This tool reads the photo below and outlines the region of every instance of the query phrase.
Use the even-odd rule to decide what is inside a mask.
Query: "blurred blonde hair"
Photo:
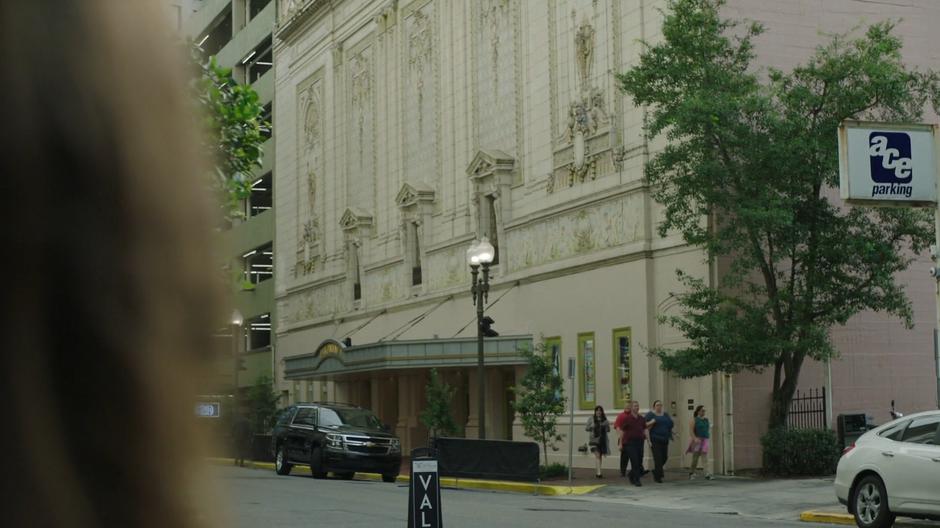
[[[0,361],[0,402],[4,403],[2,454],[4,524],[10,526],[197,526],[206,522],[190,508],[193,474],[202,454],[192,432],[194,382],[212,345],[210,334],[218,322],[217,289],[212,286],[211,217],[204,190],[181,60],[156,5],[138,1],[80,0],[0,0],[0,77],[7,118],[0,132],[4,153],[0,160],[4,200],[2,236],[7,276]]]

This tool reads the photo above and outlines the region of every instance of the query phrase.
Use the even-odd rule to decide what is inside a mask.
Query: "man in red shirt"
[[[639,414],[639,405],[638,401],[631,401],[630,412],[625,415],[622,421],[619,415],[617,421],[621,425],[617,428],[621,433],[622,454],[625,450],[631,466],[629,474],[630,482],[636,486],[642,486],[641,479],[644,473],[642,464],[647,425],[645,418]],[[621,466],[625,465],[621,457]]]

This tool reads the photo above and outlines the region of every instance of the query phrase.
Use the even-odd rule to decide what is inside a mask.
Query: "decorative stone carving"
[[[341,42],[337,42],[336,44],[332,45],[330,49],[332,57],[332,63],[334,68],[338,69],[342,65],[343,59],[343,46]]]
[[[303,209],[297,213],[301,224],[298,228],[296,259],[293,271],[295,278],[313,273],[320,254],[320,235],[317,205],[317,176],[320,172],[322,138],[321,125],[322,106],[321,101],[321,83],[315,82],[300,94],[299,105],[304,116],[301,125],[301,134],[302,144],[298,154],[302,180],[306,185],[306,200],[297,202]]]
[[[579,132],[587,137],[596,133],[599,126],[607,124],[609,120],[605,107],[604,93],[599,89],[594,89],[592,92],[573,102],[569,105],[568,119],[566,129],[566,136],[568,141],[572,141]]]
[[[596,179],[597,173],[597,156],[591,156],[586,152],[588,147],[586,147],[579,164],[577,157],[579,153],[575,153],[576,158],[574,162],[568,166],[569,176],[569,187],[576,183],[582,183],[587,180],[592,180]]]
[[[499,55],[501,24],[508,19],[508,0],[486,0],[480,4],[481,8],[481,26],[485,27],[489,35],[489,39],[491,50],[491,72],[493,91],[496,95],[499,84]]]
[[[432,74],[431,70],[433,43],[433,32],[429,17],[421,10],[417,10],[411,18],[410,30],[408,37],[408,57],[409,65],[413,73],[418,102],[418,109],[419,135],[423,129],[423,112],[421,111],[425,94],[424,86],[426,81],[425,77]]]
[[[317,83],[306,90],[302,93],[300,103],[302,107],[306,105],[305,115],[303,128],[305,144],[307,148],[313,148],[319,143],[320,135],[320,129],[319,125],[320,121],[321,107],[319,84]]]
[[[339,225],[343,231],[348,232],[372,228],[373,223],[373,217],[369,214],[354,208],[347,208],[339,221]]]
[[[628,150],[625,146],[621,146],[616,148],[612,151],[612,161],[614,165],[618,172],[622,172],[624,164],[629,155]]]
[[[578,68],[580,84],[582,91],[587,91],[590,85],[590,79],[593,67],[594,48],[595,40],[595,31],[592,25],[584,18],[575,35],[576,62]]]
[[[303,3],[303,0],[280,0],[279,18],[282,23],[294,16]]]
[[[356,117],[357,131],[357,141],[359,149],[359,159],[363,160],[363,146],[365,130],[364,126],[366,114],[371,111],[372,75],[370,64],[370,59],[365,50],[355,55],[351,60],[350,71],[350,94],[353,111]]]
[[[492,197],[497,221],[496,229],[499,240],[505,240],[505,224],[512,219],[512,213],[510,196],[515,166],[515,159],[503,151],[494,149],[482,149],[477,152],[466,171],[473,184],[473,201],[476,212],[475,218],[477,235],[483,237],[483,221],[481,217],[485,210],[481,205],[481,197]],[[499,199],[504,196],[508,199]]]
[[[415,184],[405,182],[395,199],[397,205],[401,208],[406,208],[428,204],[434,201],[435,195],[434,190],[425,184],[420,182]]]
[[[565,145],[555,153],[556,170],[549,178],[545,190],[550,193],[554,192],[559,184],[569,186],[589,180],[596,179],[599,171],[598,162],[603,151],[592,138],[608,133],[605,127],[610,124],[603,90],[592,86],[591,82],[594,65],[596,31],[585,16],[574,32],[574,57],[577,70],[579,91],[568,105],[568,118],[561,136],[558,141]],[[577,12],[571,11],[572,23],[577,18]],[[605,162],[602,170],[607,170],[609,164]]]

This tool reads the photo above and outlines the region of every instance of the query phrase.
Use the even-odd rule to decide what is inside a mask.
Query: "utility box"
[[[837,428],[838,440],[842,449],[856,441],[859,437],[870,429],[866,414],[862,413],[852,413],[850,414],[840,414],[837,418]]]

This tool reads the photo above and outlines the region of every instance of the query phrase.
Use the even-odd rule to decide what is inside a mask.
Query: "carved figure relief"
[[[303,0],[282,0],[280,4],[280,8],[278,11],[280,15],[281,22],[288,20],[293,16],[303,2]]]
[[[351,100],[354,113],[356,117],[357,142],[359,147],[359,155],[360,165],[363,158],[363,146],[365,135],[364,123],[366,114],[370,111],[372,76],[369,58],[364,50],[352,58],[351,65]]]
[[[593,64],[595,37],[595,31],[592,25],[584,18],[575,35],[576,62],[579,74],[579,83],[582,91],[588,91],[590,84],[590,80]],[[572,18],[576,14],[572,12]]]
[[[303,194],[306,199],[301,202],[298,196],[298,205],[302,208],[298,213],[301,224],[298,229],[297,251],[294,272],[294,278],[307,275],[314,272],[317,259],[320,255],[320,233],[317,206],[317,179],[320,172],[322,139],[321,125],[322,105],[322,93],[321,83],[316,82],[300,94],[299,105],[303,109],[302,136],[303,142],[299,151],[299,166],[306,189]]]
[[[592,139],[596,136],[608,132],[603,128],[610,123],[603,90],[592,85],[592,74],[594,67],[596,30],[585,16],[574,30],[574,61],[576,66],[578,91],[569,104],[563,136],[559,139],[565,147],[556,153],[561,166],[547,177],[546,191],[551,193],[558,189],[559,185],[569,186],[597,178],[599,167],[600,153],[592,153]],[[576,21],[577,13],[573,10],[571,14],[572,24]],[[597,140],[593,140],[597,152]]]
[[[486,0],[481,7],[481,25],[489,35],[489,40],[491,51],[491,77],[493,81],[492,85],[495,96],[499,85],[499,53],[501,25],[508,20],[508,0]]]
[[[423,133],[423,112],[419,109],[423,109],[424,89],[427,75],[431,75],[432,51],[433,44],[432,37],[432,29],[429,17],[421,10],[416,10],[412,18],[411,27],[408,39],[408,59],[410,67],[414,74],[414,79],[418,102],[418,112],[419,134]]]

